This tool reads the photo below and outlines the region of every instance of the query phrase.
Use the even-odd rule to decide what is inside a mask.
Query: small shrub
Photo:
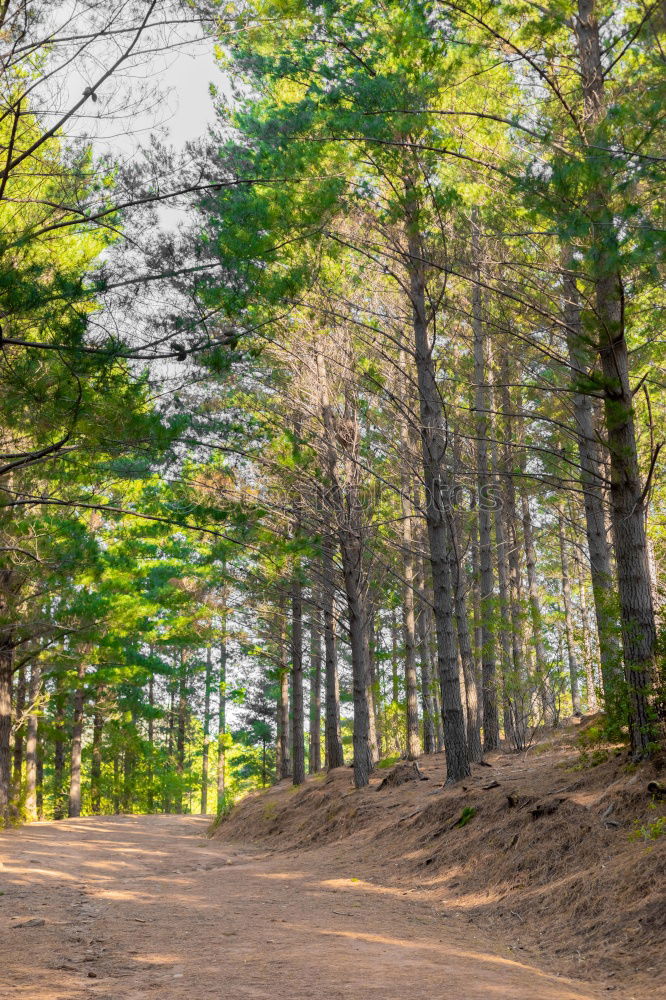
[[[662,815],[653,821],[642,824],[637,819],[634,830],[628,836],[631,841],[652,841],[656,840],[662,836],[666,835],[666,815]]]
[[[463,808],[460,816],[455,825],[457,827],[463,827],[467,825],[477,813],[476,807],[468,806]]]

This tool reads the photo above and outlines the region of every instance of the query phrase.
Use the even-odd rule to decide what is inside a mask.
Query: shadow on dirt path
[[[603,996],[630,996],[550,975],[502,955],[458,917],[444,918],[399,892],[330,870],[315,850],[298,857],[270,856],[204,838],[208,820],[202,817],[122,816],[40,823],[0,835],[0,996],[33,1000],[170,1000],[216,998],[275,1000],[433,1000],[596,1000]]]

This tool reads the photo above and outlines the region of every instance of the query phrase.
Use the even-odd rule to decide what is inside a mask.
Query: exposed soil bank
[[[206,821],[195,817],[117,817],[35,825],[0,837],[3,861],[0,907],[0,996],[39,1000],[176,1000],[229,997],[268,1000],[313,1000],[347,998],[358,1000],[489,1000],[595,1000],[607,994],[601,989],[541,973],[520,956],[512,957],[457,915],[448,916],[382,882],[360,877],[347,856],[334,871],[335,853],[306,851],[303,857],[257,856],[203,838]]]
[[[581,767],[581,755],[575,743],[579,725],[549,735],[526,755],[490,755],[490,767],[474,766],[472,778],[460,787],[444,789],[445,768],[441,754],[419,759],[419,768],[428,779],[378,789],[387,771],[377,771],[368,789],[353,790],[349,768],[310,780],[298,791],[285,784],[247,799],[222,824],[217,836],[295,852],[316,846],[323,867],[343,868],[390,893],[404,892],[424,914],[438,913],[444,922],[456,917],[503,946],[503,953],[555,972],[596,982],[608,993],[645,997],[666,996],[666,835],[655,840],[635,839],[637,829],[666,813],[666,803],[649,794],[648,783],[656,777],[663,782],[654,764],[628,765],[626,754],[612,748],[593,751],[601,764]]]

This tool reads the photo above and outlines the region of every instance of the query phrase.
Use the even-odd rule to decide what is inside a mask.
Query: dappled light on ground
[[[0,972],[0,995],[30,1000],[146,1000],[219,999],[221,995],[266,1000],[339,1000],[403,1000],[484,1000],[599,1000],[604,990],[549,975],[515,959],[456,914],[438,914],[415,893],[354,874],[349,857],[342,871],[332,857],[309,852],[298,858],[277,858],[204,838],[208,822],[200,817],[118,817],[34,826],[2,835],[4,897],[0,897],[1,945],[6,960]],[[126,861],[118,862],[118,852],[127,852]]]

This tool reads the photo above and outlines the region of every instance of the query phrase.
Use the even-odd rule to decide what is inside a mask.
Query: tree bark
[[[408,465],[410,451],[409,428],[403,419],[400,426],[402,467],[401,478],[403,588],[403,630],[405,654],[404,674],[405,678],[407,755],[410,760],[416,759],[421,751],[419,732],[417,671],[416,662],[415,591],[415,559],[413,529],[413,511],[411,499],[411,486]],[[400,367],[405,370],[405,353],[401,350]]]
[[[332,554],[332,540],[325,537],[322,549],[322,576],[323,584],[322,591],[324,618],[325,680],[325,740],[327,765],[329,769],[344,766],[344,758],[340,730],[340,712],[335,609],[335,587],[334,566]]]
[[[561,580],[566,639],[570,680],[573,714],[578,716],[582,715],[579,686],[579,667],[577,659],[574,639],[573,616],[571,596],[568,553],[567,555],[564,525],[564,517],[561,507],[558,511],[558,529],[561,564]]]
[[[179,779],[177,797],[177,810],[178,814],[183,814],[185,759],[185,739],[187,708],[187,691],[188,677],[187,662],[182,650],[180,654],[178,685],[178,712],[176,746],[176,768]]]
[[[567,329],[567,343],[574,384],[573,405],[576,428],[581,484],[583,491],[586,531],[604,695],[610,711],[621,695],[622,657],[619,639],[618,609],[616,600],[611,547],[607,532],[605,509],[605,479],[600,443],[595,426],[593,399],[584,390],[592,378],[588,346],[582,330],[580,301],[570,249],[566,246],[562,251],[564,300],[563,314]]]
[[[499,748],[499,716],[497,700],[497,679],[494,616],[494,587],[492,557],[491,481],[488,456],[488,441],[491,431],[491,420],[489,394],[490,371],[487,342],[483,320],[483,307],[479,268],[479,228],[475,212],[472,224],[472,250],[475,260],[475,278],[472,289],[472,325],[474,341],[475,425],[476,448],[480,586],[480,638],[481,644],[483,745],[486,752]]]
[[[217,749],[218,753],[217,766],[217,810],[221,810],[225,802],[225,750],[226,716],[227,678],[227,614],[225,610],[221,616],[221,631],[219,677],[218,734]]]
[[[291,644],[292,715],[292,734],[293,738],[292,749],[293,769],[292,780],[294,785],[301,785],[305,780],[304,716],[303,681],[303,639],[302,616],[302,584],[296,568],[292,583],[291,606],[292,615]]]
[[[534,544],[531,512],[527,495],[521,491],[521,502],[523,529],[523,541],[525,548],[526,571],[528,587],[528,595],[532,635],[535,654],[535,668],[539,693],[545,725],[553,725],[555,721],[555,706],[543,639],[543,624],[536,567],[536,553]]]
[[[433,686],[431,654],[428,630],[428,618],[426,610],[427,597],[425,591],[425,584],[422,558],[419,554],[416,561],[416,571],[414,583],[417,595],[416,633],[421,672],[421,688],[423,723],[424,753],[429,754],[435,753],[437,749],[435,708],[433,698]]]
[[[276,634],[278,638],[278,761],[278,776],[280,780],[292,776],[291,761],[290,719],[289,706],[289,673],[287,664],[284,613],[284,608],[280,605],[276,617]]]
[[[467,741],[470,761],[479,762],[483,756],[481,740],[481,716],[477,689],[475,665],[469,627],[466,586],[461,550],[462,528],[460,513],[456,506],[456,492],[454,488],[451,495],[451,501],[448,513],[449,543],[449,560],[453,591],[459,656],[462,670],[465,708]],[[453,441],[454,467],[454,483],[462,466],[458,438],[454,434]]]
[[[645,522],[645,500],[639,468],[624,312],[624,290],[621,270],[618,264],[620,257],[613,207],[605,198],[610,185],[599,167],[596,137],[605,112],[604,76],[595,0],[578,0],[578,16],[575,22],[584,97],[586,134],[589,138],[592,182],[587,199],[587,214],[593,228],[594,252],[592,259],[592,278],[594,286],[594,312],[598,330],[598,346],[603,383],[605,423],[611,470],[611,515],[620,603],[625,677],[630,703],[629,727],[632,749],[636,755],[645,755],[657,738],[653,704],[655,672],[656,629]]]
[[[442,404],[437,385],[431,346],[428,333],[424,268],[421,262],[424,258],[416,225],[416,216],[413,210],[413,193],[407,184],[407,232],[409,255],[408,271],[409,275],[415,358],[419,395],[423,467],[426,497],[426,514],[433,585],[434,611],[438,648],[438,666],[440,681],[448,784],[455,782],[470,774],[470,766],[458,670],[453,615],[453,605],[449,576],[446,514],[444,509],[447,484],[445,480],[446,434],[443,423]]]
[[[61,819],[65,816],[64,785],[65,757],[65,695],[62,689],[62,678],[59,674],[56,679],[56,688],[54,696],[55,711],[54,728],[54,761],[53,784],[53,812],[55,821]]]
[[[41,666],[37,660],[32,662],[30,682],[29,699],[31,710],[28,718],[26,738],[26,800],[25,804],[27,820],[31,821],[37,819],[37,755],[38,733],[38,716],[35,706],[38,701],[41,689]]]
[[[317,773],[321,770],[321,688],[322,660],[321,637],[321,616],[319,607],[313,607],[310,622],[310,712],[309,737],[309,770],[310,774]],[[316,603],[314,594],[312,604]]]
[[[101,775],[102,755],[103,715],[97,706],[93,718],[92,752],[91,769],[91,807],[93,814],[100,814],[101,810]]]
[[[71,748],[70,779],[68,807],[68,816],[72,818],[79,817],[81,812],[81,774],[82,740],[84,717],[85,690],[84,686],[85,670],[85,663],[81,660],[78,665],[77,678],[77,686],[74,693],[73,706],[73,722]]]
[[[5,643],[0,648],[0,825],[9,823],[11,792],[11,748],[12,706],[13,668],[13,649],[10,645]]]
[[[24,752],[24,725],[16,725],[14,735],[13,762],[13,776],[12,783],[16,794],[20,790],[22,779]],[[22,717],[25,707],[27,689],[26,683],[25,669],[22,665],[18,672],[16,688],[14,717],[17,721]]]
[[[209,758],[210,709],[210,704],[212,669],[212,657],[210,644],[206,649],[206,662],[204,678],[204,707],[203,730],[202,769],[201,794],[201,811],[203,815],[207,815],[208,809]]]

